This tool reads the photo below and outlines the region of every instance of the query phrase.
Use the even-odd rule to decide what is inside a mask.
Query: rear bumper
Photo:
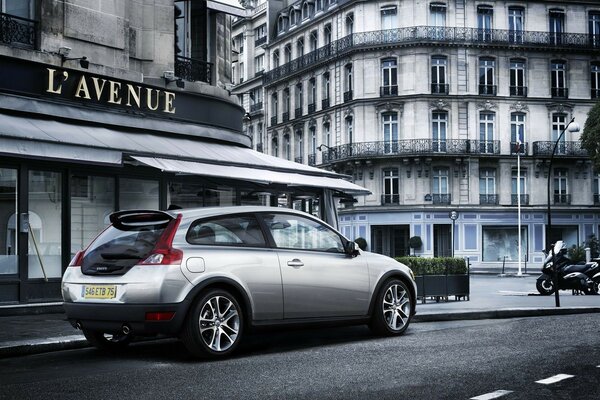
[[[82,329],[97,330],[110,333],[122,332],[124,324],[128,326],[132,335],[145,336],[159,334],[176,335],[181,331],[189,306],[189,302],[185,301],[180,303],[166,304],[115,304],[81,303],[65,302],[63,305],[69,322],[75,327],[79,324]],[[147,312],[175,312],[173,318],[167,321],[146,321]]]

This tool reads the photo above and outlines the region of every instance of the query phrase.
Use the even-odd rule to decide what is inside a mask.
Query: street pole
[[[455,222],[458,217],[458,211],[454,210],[453,210],[449,213],[449,217],[452,221],[452,235],[451,233],[452,240],[451,257],[454,258],[455,238]]]
[[[521,277],[522,275],[521,265],[522,257],[522,249],[521,217],[521,172],[520,163],[521,141],[520,137],[518,141],[517,162],[517,196],[518,218],[518,271],[517,276]]]
[[[567,130],[570,132],[579,132],[579,125],[575,121],[574,116],[568,124],[567,124],[558,137],[554,145],[550,159],[548,168],[547,191],[547,214],[546,237],[546,245],[547,250],[552,251],[553,273],[553,277],[555,292],[555,303],[556,307],[560,307],[560,302],[558,282],[558,273],[555,260],[555,253],[553,247],[551,250],[551,240],[550,236],[552,227],[551,216],[551,210],[550,201],[551,189],[550,189],[552,174],[552,167],[553,161],[559,142]]]

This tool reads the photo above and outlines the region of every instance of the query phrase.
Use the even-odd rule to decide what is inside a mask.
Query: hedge
[[[399,262],[404,264],[410,268],[416,276],[429,275],[462,275],[467,274],[467,269],[466,260],[459,258],[442,257],[436,258],[412,257],[399,257],[394,258]]]

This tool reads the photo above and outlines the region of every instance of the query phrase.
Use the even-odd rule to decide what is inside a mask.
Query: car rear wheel
[[[126,335],[122,333],[107,333],[99,331],[94,331],[86,329],[81,330],[90,344],[95,347],[101,350],[105,350],[114,351],[122,350],[127,347],[133,338],[131,335]]]
[[[400,280],[396,279],[391,279],[382,286],[377,296],[373,315],[371,320],[370,327],[375,333],[388,336],[399,335],[403,333],[408,328],[411,318],[411,312],[413,300],[410,292],[406,284]]]
[[[196,357],[204,357],[217,358],[226,356],[232,353],[240,343],[243,329],[243,316],[241,307],[235,297],[226,290],[216,289],[203,294],[193,307],[187,319],[182,335],[182,340],[188,350]]]

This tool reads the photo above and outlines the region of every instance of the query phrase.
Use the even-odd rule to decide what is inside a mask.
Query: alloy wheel
[[[410,300],[410,296],[402,285],[392,284],[386,291],[382,303],[384,318],[389,328],[394,331],[398,331],[402,330],[409,320],[411,307]]]
[[[240,321],[239,312],[235,305],[231,300],[224,296],[212,296],[202,306],[199,317],[200,335],[205,345],[215,352],[223,352],[228,350],[237,340],[240,327]]]

